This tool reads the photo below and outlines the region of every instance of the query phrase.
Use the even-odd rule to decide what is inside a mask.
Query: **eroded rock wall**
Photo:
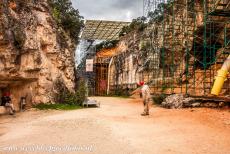
[[[28,104],[37,103],[43,103],[52,102],[55,91],[54,86],[55,81],[58,79],[62,80],[65,86],[71,91],[73,91],[75,86],[75,81],[74,68],[75,70],[74,57],[75,45],[67,34],[62,28],[58,27],[50,12],[50,8],[46,0],[20,0],[10,1],[5,0],[1,1],[0,28],[0,84],[1,92],[10,91],[12,95],[13,102],[17,107],[21,97],[27,97]]]

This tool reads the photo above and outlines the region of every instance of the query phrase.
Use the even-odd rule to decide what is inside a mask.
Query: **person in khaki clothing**
[[[149,108],[150,94],[150,90],[149,86],[142,81],[143,82],[140,82],[141,87],[141,91],[144,107],[144,112],[140,115],[144,116],[149,115]]]
[[[141,97],[143,101],[144,108],[144,112],[140,115],[145,116],[149,115],[149,102],[151,97],[150,93],[150,89],[149,86],[142,81],[137,84],[142,87],[138,88],[138,90],[134,91],[132,94],[139,92]]]

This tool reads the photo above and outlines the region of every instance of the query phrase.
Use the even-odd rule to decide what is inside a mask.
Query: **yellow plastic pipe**
[[[224,63],[222,67],[218,72],[218,75],[216,77],[213,88],[212,89],[211,94],[214,95],[218,96],[220,94],[221,90],[223,87],[224,83],[227,78],[228,72],[230,69],[230,54],[227,59]]]

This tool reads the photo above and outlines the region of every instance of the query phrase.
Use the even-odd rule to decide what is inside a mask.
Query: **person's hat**
[[[6,92],[2,95],[5,96],[10,96],[10,92]]]
[[[145,85],[144,84],[144,81],[140,81],[139,84],[141,86]]]

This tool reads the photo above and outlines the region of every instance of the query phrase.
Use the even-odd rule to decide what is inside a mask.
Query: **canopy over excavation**
[[[125,22],[111,21],[93,20],[86,20],[85,27],[82,34],[81,38],[87,40],[118,40],[119,38],[119,34],[122,28],[125,26],[129,25],[129,22]]]

